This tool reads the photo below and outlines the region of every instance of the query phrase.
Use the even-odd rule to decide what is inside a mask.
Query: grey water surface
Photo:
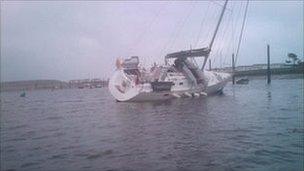
[[[28,91],[25,98],[19,97],[20,92],[1,92],[1,170],[65,170],[69,171],[88,170],[167,170],[267,170],[298,171],[303,170],[304,141],[303,104],[303,78],[296,76],[285,76],[273,79],[271,85],[267,85],[265,78],[257,78],[251,79],[248,85],[236,85],[228,84],[221,95],[191,99],[179,99],[163,102],[127,103],[119,103],[114,101],[107,88],[95,89],[71,89],[51,91],[51,90]]]

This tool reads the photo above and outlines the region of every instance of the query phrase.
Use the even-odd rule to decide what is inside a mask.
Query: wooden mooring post
[[[209,59],[209,69],[211,72],[212,67],[211,69],[211,59]]]
[[[270,47],[267,43],[267,84],[270,84],[271,82],[271,77],[270,62]]]
[[[235,84],[235,65],[234,52],[232,55],[232,83]]]

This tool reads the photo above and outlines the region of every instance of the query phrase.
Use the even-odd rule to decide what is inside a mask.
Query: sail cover
[[[210,49],[208,48],[203,48],[199,49],[194,49],[183,51],[171,53],[166,55],[165,59],[172,58],[179,58],[196,57],[204,57],[202,56],[207,57],[209,55],[210,51]]]

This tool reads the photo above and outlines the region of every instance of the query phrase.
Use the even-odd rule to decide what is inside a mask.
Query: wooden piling
[[[211,69],[211,59],[209,59],[209,69],[211,72],[212,67]]]
[[[267,84],[270,84],[271,82],[271,77],[270,62],[270,47],[267,43]]]
[[[232,83],[235,84],[235,75],[234,77],[235,73],[235,65],[234,52],[232,55]]]

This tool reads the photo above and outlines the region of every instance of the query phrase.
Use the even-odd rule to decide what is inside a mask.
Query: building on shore
[[[59,89],[68,88],[68,83],[64,82],[65,81],[53,80],[28,80],[26,81],[17,81],[5,82],[1,82],[1,91],[27,91],[41,89]]]
[[[300,74],[304,72],[304,63],[302,62],[296,65],[281,63],[274,63],[270,64],[270,66],[271,74],[275,74],[279,75],[286,74]],[[267,64],[252,64],[254,65],[246,66],[239,66],[235,67],[234,74],[236,76],[250,76],[266,75],[267,71]],[[233,67],[227,67],[223,68],[214,68],[213,70],[221,72],[228,72],[233,73],[232,68]]]
[[[68,82],[56,80],[33,80],[19,81],[1,82],[0,87],[1,92],[6,91],[27,91],[43,89],[49,89],[53,90],[57,89],[78,88],[97,88],[106,87],[108,84],[108,80],[104,80],[96,78],[94,79],[87,79],[71,80]]]
[[[108,80],[104,80],[97,78],[93,78],[95,79],[82,79],[74,80],[70,80],[69,83],[68,82],[70,88],[81,88],[79,89],[86,88],[99,88],[104,87],[108,85]]]
[[[249,65],[237,66],[235,67],[235,71],[246,71],[259,70],[263,70],[267,69],[267,64],[252,64],[254,65]],[[290,69],[299,67],[301,65],[296,65],[296,66],[291,64],[279,63],[272,63],[271,65],[270,63],[270,68],[273,69],[286,69],[290,68]],[[232,67],[226,67],[222,68],[214,68],[213,70],[229,72],[232,72]]]

